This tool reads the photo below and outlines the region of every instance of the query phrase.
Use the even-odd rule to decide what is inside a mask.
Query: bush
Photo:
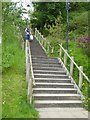
[[[90,43],[90,37],[86,36],[85,36],[78,38],[77,43],[78,41],[78,47],[84,48],[84,50],[88,48],[88,44]]]
[[[13,68],[20,69],[18,70],[22,69],[18,63],[18,61],[19,61],[23,62],[22,61],[21,57],[23,57],[24,60],[24,51],[21,50],[21,45],[20,47],[21,43],[21,39],[22,38],[18,37],[20,33],[19,29],[17,29],[17,27],[8,22],[9,23],[4,23],[3,28],[3,36],[2,34],[3,39],[2,52],[2,68],[3,72],[8,69]]]

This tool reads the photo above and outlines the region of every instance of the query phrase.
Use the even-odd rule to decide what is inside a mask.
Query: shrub
[[[88,45],[90,41],[90,37],[86,36],[85,36],[78,38],[77,43],[78,41],[78,47],[80,47],[86,49],[88,48]]]

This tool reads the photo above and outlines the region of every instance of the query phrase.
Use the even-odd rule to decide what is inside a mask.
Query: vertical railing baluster
[[[36,27],[35,29],[35,38],[36,36]]]
[[[43,40],[45,41],[44,44],[45,50],[46,48],[46,38]]]
[[[60,58],[62,58],[62,44],[61,42],[60,51]]]
[[[81,71],[79,71],[79,88],[83,87],[82,86],[83,79],[83,75],[82,75],[81,70],[83,72],[83,66],[80,66],[80,69]]]
[[[73,64],[74,58],[73,56],[71,57],[71,61],[70,61],[70,75],[73,76],[73,66],[75,65]],[[73,61],[72,60],[73,60]]]
[[[47,42],[47,53],[49,53],[50,47],[50,42]]]
[[[67,63],[67,56],[65,52],[64,54],[64,63],[65,67]],[[66,51],[67,53],[67,50]]]
[[[44,38],[42,34],[42,40],[41,43],[43,47],[43,40]]]
[[[54,47],[53,46],[51,52],[53,55],[54,51]]]
[[[41,32],[40,34],[40,38],[39,42],[41,43],[42,37]]]

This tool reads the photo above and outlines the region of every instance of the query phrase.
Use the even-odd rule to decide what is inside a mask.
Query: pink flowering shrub
[[[77,47],[84,48],[88,48],[88,46],[90,43],[90,37],[86,36],[82,36],[84,37],[81,37],[77,39],[78,45]]]

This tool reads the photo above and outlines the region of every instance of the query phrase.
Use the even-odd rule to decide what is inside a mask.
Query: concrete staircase
[[[78,108],[82,107],[82,103],[80,94],[79,94],[77,89],[74,84],[71,80],[67,74],[67,73],[61,63],[57,58],[51,58],[47,57],[47,56],[40,45],[36,39],[34,39],[34,41],[30,43],[31,53],[32,57],[32,61],[34,76],[36,84],[33,88],[33,96],[35,101],[34,102],[34,106],[37,108],[68,108],[66,107],[74,108]]]

